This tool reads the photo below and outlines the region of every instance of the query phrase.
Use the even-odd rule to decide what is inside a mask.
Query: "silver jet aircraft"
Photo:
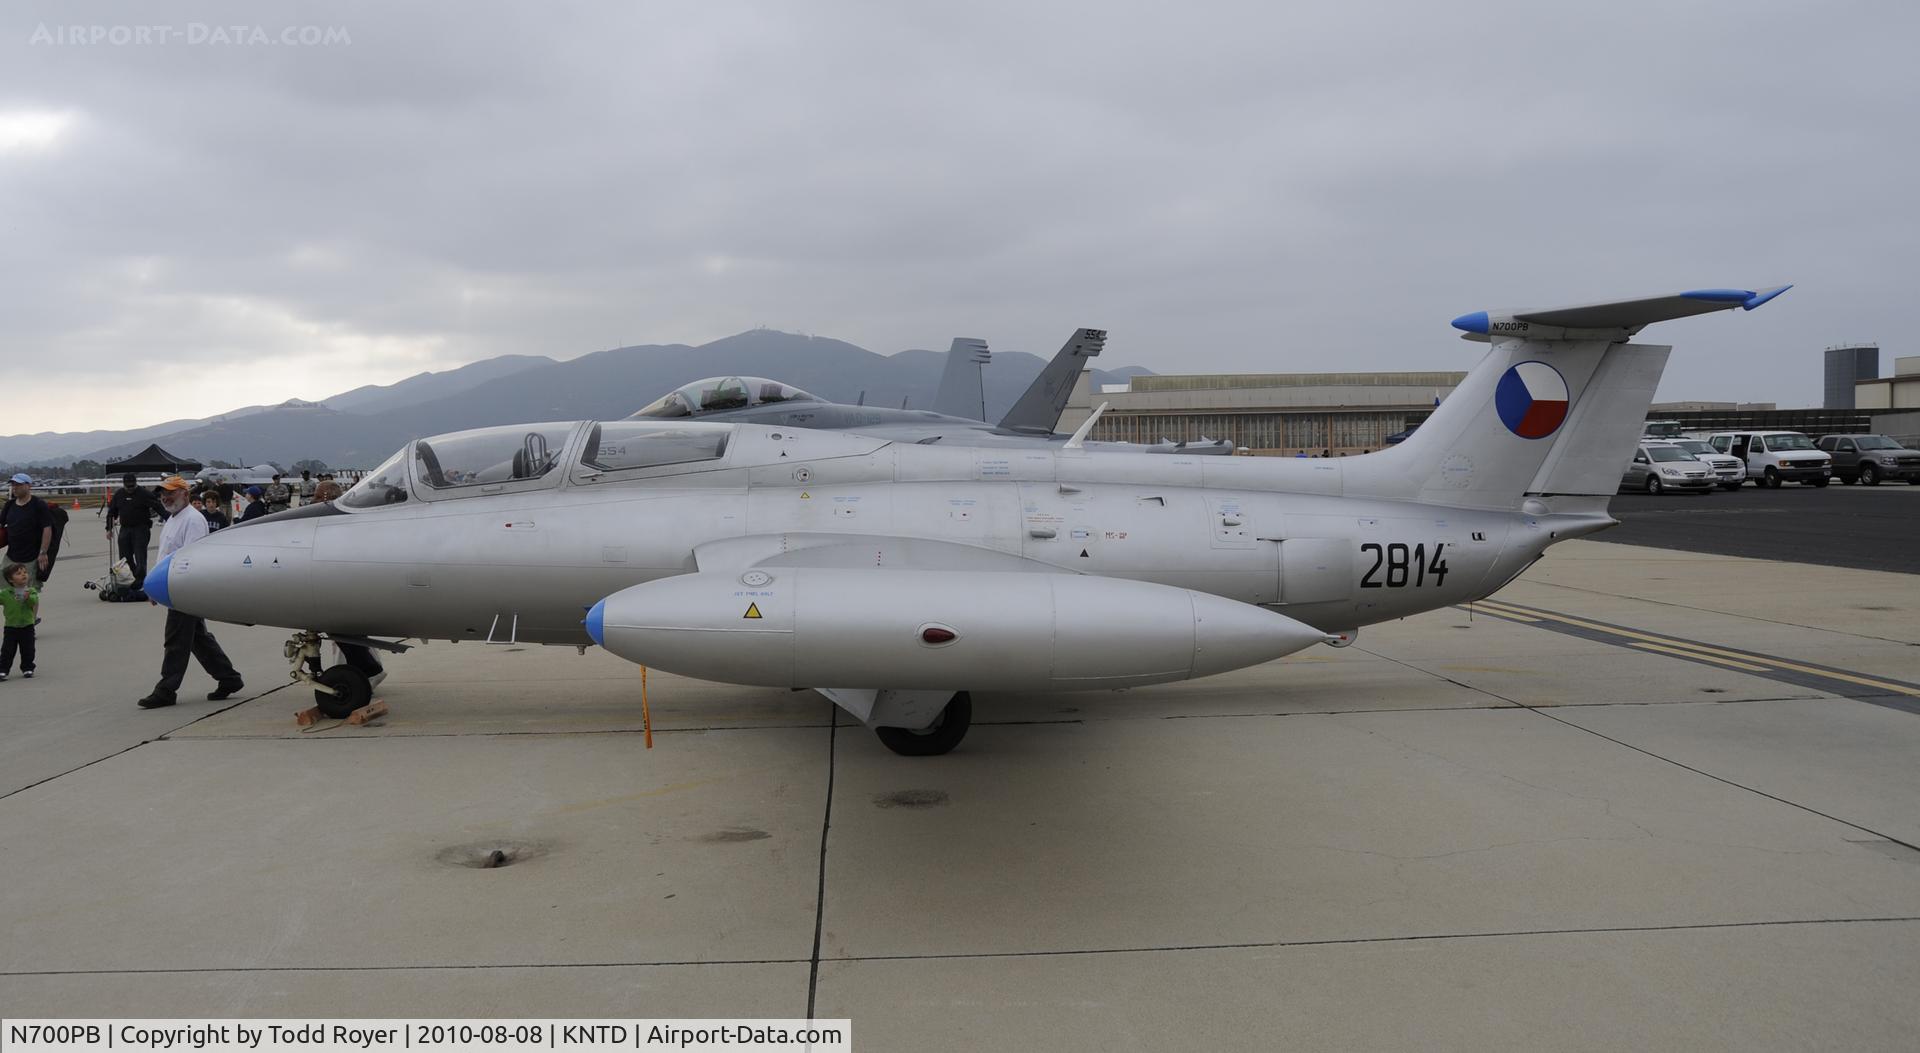
[[[765,424],[814,429],[851,431],[902,442],[979,446],[1030,447],[1062,444],[1071,437],[1054,430],[1087,359],[1099,355],[1104,346],[1105,331],[1082,328],[1076,331],[998,423],[986,424],[980,368],[989,358],[986,342],[973,338],[954,339],[932,411],[833,403],[782,382],[756,377],[713,377],[687,384],[641,409],[629,419],[694,420]],[[1193,443],[1164,442],[1151,446],[1097,441],[1086,444],[1091,450],[1166,453],[1176,452],[1230,455],[1233,447],[1224,441],[1204,440]]]
[[[1089,454],[1081,444],[1011,449],[901,443],[857,433],[662,419],[520,425],[414,440],[336,502],[284,512],[213,534],[164,560],[146,578],[149,596],[197,616],[299,629],[286,651],[328,712],[345,713],[368,699],[366,675],[352,663],[314,673],[322,637],[358,649],[406,638],[600,646],[635,663],[724,683],[818,689],[902,754],[950,751],[970,725],[972,692],[1107,689],[1192,679],[1269,661],[1316,644],[1345,645],[1361,626],[1489,596],[1521,573],[1553,543],[1615,526],[1607,510],[1670,351],[1631,338],[1650,322],[1761,304],[1782,290],[1718,289],[1560,309],[1462,315],[1453,324],[1490,347],[1455,392],[1401,445],[1341,460]]]

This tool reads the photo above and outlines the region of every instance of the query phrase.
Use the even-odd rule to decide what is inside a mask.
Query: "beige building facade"
[[[1258,455],[1353,454],[1382,448],[1386,438],[1425,418],[1466,377],[1464,372],[1158,375],[1133,377],[1124,390],[1092,391],[1089,374],[1082,374],[1063,414],[1059,430],[1075,431],[1102,401],[1110,405],[1090,434],[1090,439],[1144,444],[1225,439]]]
[[[1863,410],[1899,410],[1920,409],[1920,356],[1906,356],[1895,359],[1893,377],[1859,380],[1854,384],[1855,408]]]

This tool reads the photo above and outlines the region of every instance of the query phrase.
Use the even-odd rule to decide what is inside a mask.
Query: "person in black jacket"
[[[121,529],[118,551],[121,558],[125,559],[133,576],[135,589],[143,587],[148,566],[147,557],[153,521],[166,518],[164,509],[151,491],[139,488],[134,473],[126,473],[123,477],[123,487],[112,495],[106,510],[106,531],[111,541],[117,519]]]
[[[209,488],[201,493],[201,510],[211,532],[230,526],[230,519],[223,506],[218,492]]]
[[[264,492],[261,487],[254,485],[248,487],[245,492],[249,500],[238,521],[244,523],[264,516],[269,514],[268,505],[263,498]]]
[[[53,518],[45,501],[32,494],[32,478],[23,472],[11,476],[11,499],[0,507],[0,526],[4,526],[7,537],[6,560],[26,566],[35,586],[42,580],[50,564],[49,550],[53,533]]]

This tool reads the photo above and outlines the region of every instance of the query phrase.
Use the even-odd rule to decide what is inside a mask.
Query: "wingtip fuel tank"
[[[705,679],[762,686],[883,685],[921,689],[1050,690],[1125,687],[1197,678],[1270,661],[1324,640],[1326,634],[1284,615],[1221,597],[1157,583],[1094,576],[1005,572],[877,571],[782,567],[733,573],[701,573],[658,580],[619,591],[596,604],[587,626],[609,651],[636,663]]]

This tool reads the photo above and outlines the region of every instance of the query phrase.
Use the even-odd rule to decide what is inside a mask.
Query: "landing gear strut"
[[[330,719],[344,719],[371,701],[373,687],[386,677],[384,668],[373,652],[374,647],[398,652],[407,649],[404,645],[371,640],[332,638],[342,657],[342,663],[323,668],[321,646],[323,638],[319,632],[303,631],[288,640],[282,651],[291,664],[290,680],[308,684],[313,689],[317,707]]]
[[[964,738],[971,724],[972,706],[970,693],[963,691],[954,695],[931,725],[918,731],[894,727],[879,727],[874,730],[880,741],[895,753],[905,756],[930,756],[946,754],[955,748]]]

